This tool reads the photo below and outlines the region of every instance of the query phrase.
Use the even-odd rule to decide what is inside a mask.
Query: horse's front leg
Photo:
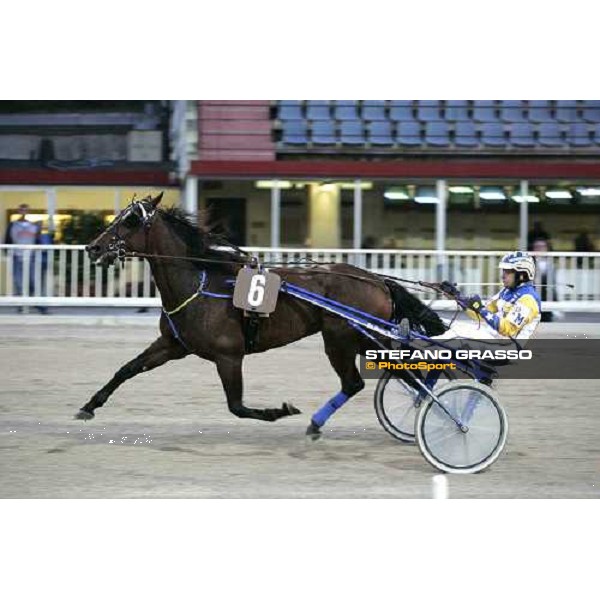
[[[247,407],[243,403],[242,357],[222,357],[215,361],[217,368],[226,396],[229,410],[235,415],[240,418],[250,418],[268,421],[274,421],[284,417],[296,414],[300,414],[301,411],[291,404],[286,402],[282,404],[281,408],[272,408],[260,409]]]
[[[123,383],[141,373],[155,368],[171,360],[183,358],[189,353],[176,340],[161,336],[142,353],[119,369],[108,383],[94,395],[88,403],[83,406],[74,417],[78,419],[87,420],[94,418],[94,411],[105,404],[112,393]]]

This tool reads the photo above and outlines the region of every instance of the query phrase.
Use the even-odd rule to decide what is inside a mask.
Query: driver
[[[526,340],[532,336],[540,322],[541,316],[541,300],[533,284],[535,273],[535,261],[527,252],[517,251],[505,255],[499,263],[503,288],[485,304],[478,295],[466,297],[452,284],[444,280],[441,285],[442,290],[454,297],[459,305],[466,310],[467,315],[478,323],[476,327],[473,323],[458,323],[439,338],[452,338],[456,337],[510,339]]]

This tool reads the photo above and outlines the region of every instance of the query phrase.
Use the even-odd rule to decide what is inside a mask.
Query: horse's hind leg
[[[142,353],[119,369],[108,383],[95,394],[88,403],[83,406],[74,417],[78,419],[87,420],[94,418],[94,411],[105,403],[113,392],[123,383],[142,372],[151,370],[171,360],[183,358],[189,353],[174,339],[161,336]]]
[[[220,378],[225,391],[229,410],[235,415],[240,418],[250,418],[268,421],[274,421],[284,417],[300,413],[300,411],[290,403],[283,403],[281,408],[272,408],[260,409],[247,407],[243,403],[243,392],[242,361],[241,357],[223,357],[215,361]]]
[[[342,334],[323,331],[326,353],[332,366],[340,378],[341,384],[341,390],[318,410],[312,417],[306,433],[315,439],[321,435],[321,428],[332,415],[352,397],[361,391],[365,385],[355,363],[357,354],[359,350],[359,344],[353,331]]]

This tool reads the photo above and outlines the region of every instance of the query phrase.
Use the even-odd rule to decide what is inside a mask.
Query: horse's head
[[[148,232],[152,224],[163,195],[162,191],[157,197],[148,196],[140,200],[133,199],[129,205],[117,215],[113,222],[95,239],[86,248],[90,259],[97,264],[107,266],[112,264],[127,252],[142,252],[146,250]]]

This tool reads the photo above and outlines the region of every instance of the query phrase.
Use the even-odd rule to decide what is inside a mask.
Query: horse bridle
[[[116,258],[123,265],[128,255],[126,247],[126,241],[137,232],[137,228],[131,230],[125,235],[119,234],[119,225],[130,215],[134,213],[137,207],[140,212],[136,215],[141,219],[145,234],[145,246],[147,246],[149,231],[154,221],[157,210],[155,207],[150,208],[145,206],[143,200],[133,200],[129,206],[115,220],[108,229],[107,233],[112,229],[114,229],[112,237],[109,240],[107,247],[108,251],[116,254]]]

